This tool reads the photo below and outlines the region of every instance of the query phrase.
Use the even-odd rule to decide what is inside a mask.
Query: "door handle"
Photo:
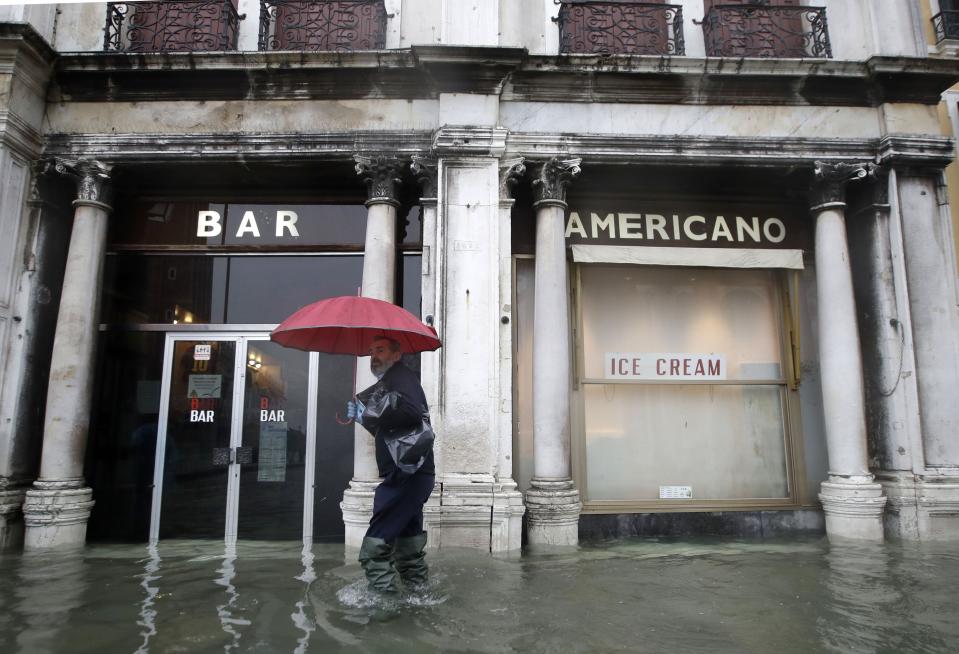
[[[232,463],[232,450],[228,447],[217,447],[212,449],[212,464],[215,466],[224,466]]]
[[[253,464],[253,446],[242,446],[234,449],[234,462],[242,465]]]
[[[212,461],[215,466],[231,465],[235,463],[245,465],[253,463],[253,447],[251,446],[233,448],[223,447],[213,448]]]

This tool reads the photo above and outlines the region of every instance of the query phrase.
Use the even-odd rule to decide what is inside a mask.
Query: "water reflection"
[[[69,551],[27,552],[21,556],[15,582],[16,611],[20,624],[14,625],[19,631],[16,637],[16,652],[23,654],[44,654],[62,651],[62,640],[68,636],[60,632],[70,622],[71,614],[84,605],[84,596],[88,586],[87,567],[82,549]]]
[[[305,546],[302,554],[303,572],[295,578],[304,584],[302,597],[295,604],[295,612],[291,616],[294,626],[304,634],[298,639],[295,654],[304,654],[308,649],[310,636],[316,629],[315,620],[307,616],[306,607],[310,602],[310,590],[313,583],[316,579],[316,574],[313,566],[314,556],[310,547]]]
[[[223,632],[233,639],[224,645],[224,651],[228,652],[239,647],[241,635],[236,626],[247,626],[252,623],[246,619],[234,617],[233,613],[236,607],[239,595],[232,581],[236,574],[235,564],[236,558],[235,547],[226,546],[221,567],[217,571],[221,576],[215,580],[216,584],[225,587],[226,602],[216,606],[217,613]]]
[[[433,576],[427,589],[377,601],[366,590],[362,571],[352,558],[344,565],[342,545],[322,544],[302,550],[299,544],[254,542],[225,550],[222,542],[162,542],[157,549],[137,546],[94,546],[77,553],[0,556],[0,654],[150,652],[316,652],[525,652],[609,651],[809,654],[886,653],[954,654],[959,637],[954,598],[959,582],[958,548],[901,544],[832,546],[823,539],[767,541],[632,539],[582,547],[578,551],[502,558],[476,551],[447,549],[429,553]]]
[[[859,652],[866,654],[877,652],[888,646],[888,636],[896,634],[902,626],[902,618],[894,608],[902,600],[902,595],[890,582],[890,564],[888,552],[884,545],[869,543],[843,543],[830,546],[825,558],[827,564],[823,581],[828,597],[823,615],[817,620],[817,632],[826,650],[840,654]]]
[[[157,595],[160,587],[151,583],[159,581],[163,576],[159,574],[161,559],[156,545],[149,545],[148,550],[149,558],[145,559],[144,573],[140,575],[141,581],[140,585],[144,592],[144,597],[140,604],[139,619],[136,624],[144,629],[139,632],[144,639],[135,654],[148,654],[150,639],[157,634],[156,621],[157,611],[154,607]]]

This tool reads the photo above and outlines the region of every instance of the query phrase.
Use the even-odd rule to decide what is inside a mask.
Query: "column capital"
[[[55,158],[50,161],[53,170],[57,173],[73,178],[77,186],[77,197],[73,204],[92,204],[110,210],[112,198],[112,165],[91,159],[74,159]],[[50,166],[45,166],[44,171],[50,170]]]
[[[565,206],[566,188],[581,171],[581,158],[565,158],[553,157],[549,161],[530,164],[533,177],[532,186],[534,194],[534,206],[541,204],[559,203]]]
[[[421,196],[424,198],[437,198],[438,160],[431,157],[419,155],[413,155],[411,158],[412,162],[410,168],[414,175],[421,189]]]
[[[386,154],[354,154],[355,168],[356,173],[362,177],[367,186],[368,197],[367,206],[374,204],[388,204],[399,207],[399,194],[402,183],[401,174],[406,164],[403,160]]]
[[[867,165],[867,182],[871,185],[872,191],[873,207],[877,209],[889,210],[889,190],[888,186],[889,172],[889,167],[871,163]]]
[[[499,196],[501,200],[509,200],[513,195],[513,190],[517,183],[526,174],[525,157],[518,157],[516,158],[504,159],[500,161],[499,168]]]
[[[869,163],[853,163],[843,162],[833,163],[816,161],[814,165],[814,177],[810,192],[810,211],[817,211],[832,207],[845,207],[845,188],[849,182],[866,178],[869,173],[868,169]]]

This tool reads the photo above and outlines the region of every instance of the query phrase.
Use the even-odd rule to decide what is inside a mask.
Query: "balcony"
[[[702,24],[707,56],[723,57],[832,58],[824,7],[786,6],[755,3],[756,4],[714,5],[707,11]]]
[[[932,19],[936,36],[936,43],[939,44],[948,39],[959,40],[959,11],[943,11],[934,16]]]
[[[654,2],[642,2],[635,0],[557,0],[561,6],[557,20],[560,32],[560,53],[663,55],[685,55],[685,48],[683,31],[682,6]]]
[[[357,50],[375,50],[384,48],[387,16],[383,0],[334,0],[320,1],[298,0],[261,0],[258,50],[284,50],[349,52]]]
[[[167,0],[152,2],[113,2],[107,4],[107,19],[105,29],[104,50],[124,52],[223,51],[236,49],[239,18],[234,0]]]

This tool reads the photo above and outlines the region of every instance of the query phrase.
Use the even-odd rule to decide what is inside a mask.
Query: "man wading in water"
[[[435,478],[435,468],[431,446],[418,470],[413,475],[400,470],[391,457],[384,436],[395,430],[407,430],[420,426],[424,418],[428,419],[428,408],[424,392],[415,374],[400,361],[402,353],[398,341],[384,337],[375,339],[370,347],[371,370],[379,381],[347,404],[347,415],[372,433],[375,439],[376,460],[381,481],[375,492],[372,518],[360,549],[359,560],[365,572],[371,589],[395,593],[397,572],[407,586],[421,585],[427,581],[428,571],[424,551],[428,536],[423,530],[423,506],[432,492]],[[373,416],[363,401],[373,404],[375,398],[393,392],[397,400],[387,403],[378,416]]]

